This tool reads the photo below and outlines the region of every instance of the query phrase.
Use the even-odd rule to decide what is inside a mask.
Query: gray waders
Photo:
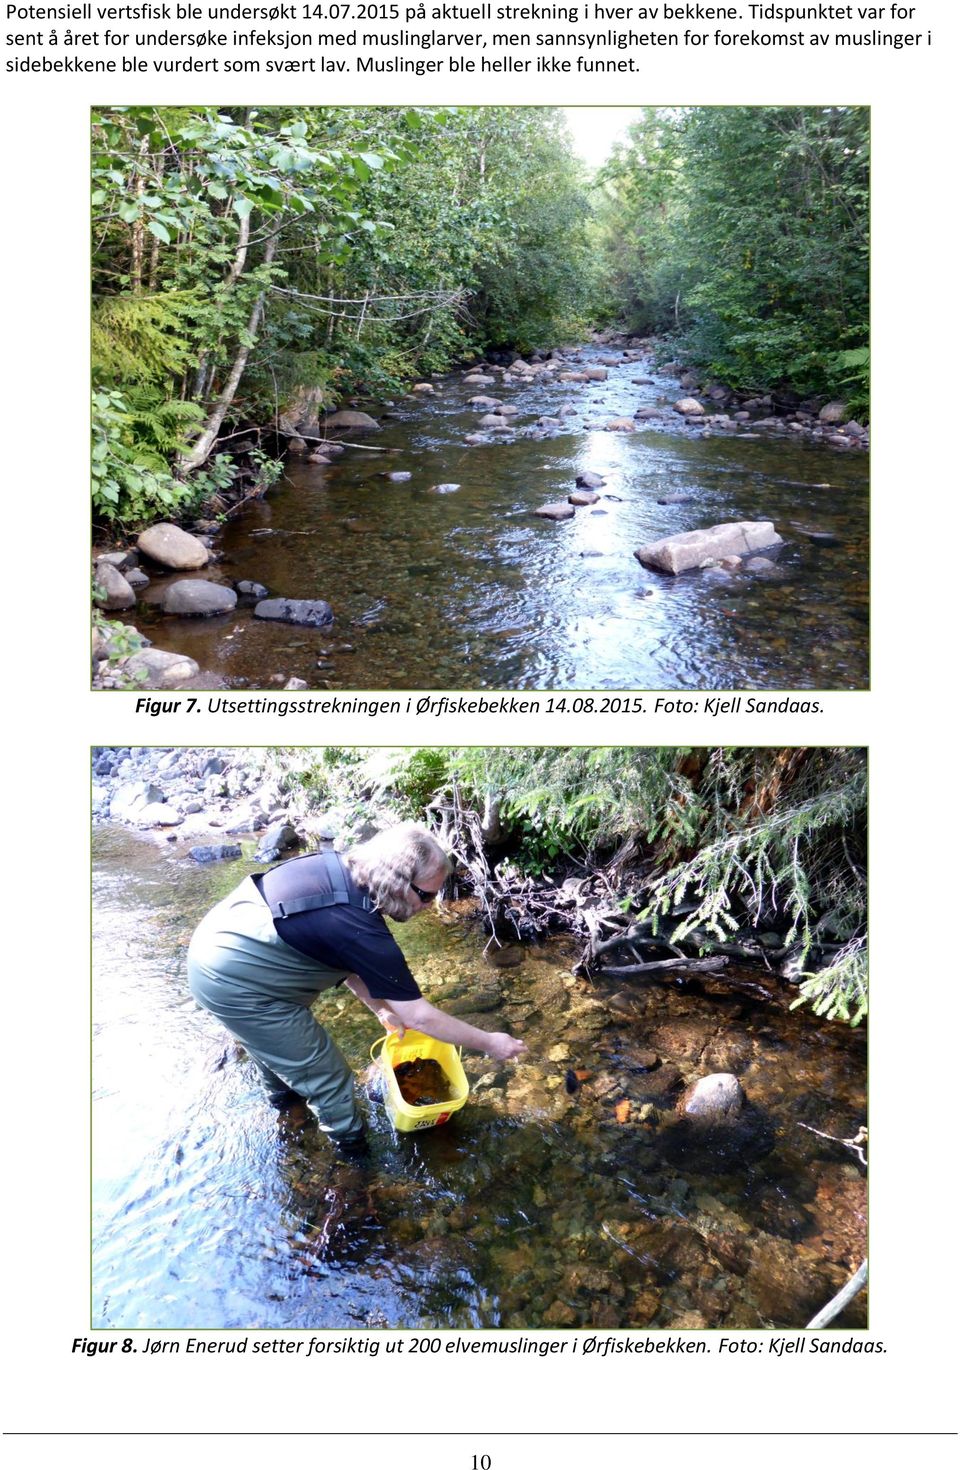
[[[291,1100],[291,1091],[304,1099],[318,1118],[321,1129],[339,1141],[362,1133],[363,1122],[355,1097],[353,1074],[341,1053],[309,1010],[317,995],[341,982],[350,971],[331,969],[286,944],[276,932],[271,910],[250,876],[202,920],[191,941],[188,956],[188,979],[194,998],[240,1040],[256,1064],[271,1101],[278,1106]],[[334,892],[296,901],[299,911],[350,901],[343,878]],[[278,906],[278,918],[294,906]],[[336,853],[328,857],[340,864]]]

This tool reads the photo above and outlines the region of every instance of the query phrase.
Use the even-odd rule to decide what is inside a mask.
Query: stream
[[[171,577],[156,576],[131,618],[160,647],[188,655],[225,686],[269,688],[296,676],[313,689],[858,689],[867,686],[867,456],[810,442],[800,435],[743,426],[735,433],[706,433],[685,423],[669,406],[683,393],[674,379],[653,373],[645,360],[609,366],[607,381],[582,384],[539,380],[478,388],[456,375],[437,381],[432,395],[408,395],[394,407],[367,406],[385,418],[369,449],[349,449],[330,467],[289,460],[282,482],[227,521],[216,543],[223,560],[198,576],[261,582],[274,597],[325,598],[336,612],[333,629],[317,630],[256,620],[250,602],[229,614],[201,620],[164,616],[155,604]],[[773,571],[712,582],[700,572],[671,577],[643,569],[632,554],[642,543],[699,527],[740,519],[771,519],[786,543]],[[585,469],[606,477],[599,502],[559,524],[532,515],[544,503],[565,499]],[[466,446],[482,416],[467,400],[488,393],[516,407],[516,431]],[[663,409],[665,419],[641,422],[637,433],[609,432],[589,424],[632,414],[639,407]],[[537,430],[537,417],[573,407],[560,429]],[[605,355],[591,346],[565,365],[581,368]],[[391,482],[388,471],[410,472],[408,481]]]
[[[195,923],[255,865],[246,861],[201,868],[161,840],[103,825],[93,840],[93,1327],[98,1328],[722,1328],[801,1327],[835,1294],[865,1256],[866,1180],[852,1152],[807,1130],[849,1138],[865,1120],[866,1037],[862,1034],[731,990],[586,983],[570,974],[578,950],[565,938],[489,962],[480,933],[455,912],[425,914],[395,931],[428,998],[482,1026],[523,1035],[536,1058],[509,1068],[465,1052],[472,1089],[467,1105],[444,1128],[394,1135],[376,1095],[365,1100],[375,1162],[368,1176],[338,1161],[316,1129],[280,1123],[260,1093],[253,1069],[211,1016],[196,1007],[185,985],[185,952]],[[680,1084],[712,1071],[735,1071],[750,1101],[749,1120],[732,1143],[689,1130],[672,1106]],[[360,1075],[380,1028],[354,997],[335,989],[315,1009]],[[865,1327],[865,1292],[832,1325]],[[573,1096],[563,1083],[567,1067],[583,1074]],[[776,990],[769,977],[743,971],[743,979]]]

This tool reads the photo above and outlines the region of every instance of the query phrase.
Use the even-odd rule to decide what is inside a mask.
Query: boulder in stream
[[[301,839],[295,828],[288,821],[282,820],[272,824],[262,835],[256,853],[256,860],[268,862],[273,861],[285,853],[301,845]]]
[[[576,485],[584,489],[595,490],[601,488],[605,483],[605,478],[599,473],[587,470],[578,474],[576,478]]]
[[[668,537],[646,544],[635,551],[634,555],[644,566],[673,575],[731,556],[747,557],[783,544],[771,521],[721,523],[721,524]]]
[[[160,600],[161,607],[166,614],[190,617],[204,617],[232,611],[237,602],[237,593],[226,585],[199,579],[184,579],[173,583],[165,589]]]
[[[554,502],[545,504],[533,512],[535,516],[555,521],[571,519],[575,516],[575,509],[573,505],[567,502]]]
[[[158,564],[173,570],[196,570],[206,566],[210,558],[208,548],[198,539],[173,524],[159,523],[140,533],[137,542],[138,549]]]
[[[149,646],[129,656],[123,664],[123,671],[126,676],[145,689],[176,689],[200,673],[199,665],[191,657]]]
[[[684,416],[697,415],[702,415],[705,411],[702,405],[699,401],[691,397],[683,397],[674,404],[674,410]]]
[[[334,617],[333,610],[329,603],[321,599],[301,599],[271,598],[257,603],[254,609],[254,616],[261,619],[285,622],[312,627],[322,627],[333,623]]]
[[[339,410],[325,418],[323,425],[325,429],[344,430],[359,432],[369,432],[378,431],[380,427],[376,419],[359,410]]]
[[[623,418],[614,418],[606,421],[605,426],[606,430],[612,432],[632,433],[636,432],[636,424],[632,418],[621,417]]]
[[[127,609],[136,603],[136,595],[134,589],[118,569],[102,557],[97,563],[95,575],[95,582],[98,593],[98,606],[105,611],[115,611]]]
[[[214,844],[196,846],[190,849],[189,856],[198,863],[205,864],[220,861],[234,860],[242,857],[242,848],[237,844]]]
[[[819,413],[819,421],[824,424],[843,424],[847,418],[848,410],[847,405],[840,401],[831,401],[822,407]]]
[[[587,490],[578,490],[573,492],[568,496],[568,500],[571,505],[578,506],[589,506],[595,504],[600,498],[596,492]]]
[[[731,1073],[715,1073],[699,1079],[686,1090],[679,1101],[678,1108],[686,1117],[708,1125],[724,1124],[738,1120],[746,1102],[746,1096],[738,1079]]]

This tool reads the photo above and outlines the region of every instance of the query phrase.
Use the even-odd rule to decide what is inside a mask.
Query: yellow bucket
[[[390,1032],[376,1041],[370,1051],[371,1058],[378,1061],[383,1078],[383,1098],[391,1122],[397,1131],[404,1132],[421,1130],[446,1123],[452,1114],[462,1108],[469,1094],[469,1084],[461,1063],[460,1052],[451,1044],[436,1040],[415,1030],[407,1029],[401,1039],[396,1032]],[[394,1070],[401,1062],[431,1059],[437,1062],[449,1081],[452,1094],[450,1099],[441,1103],[413,1107],[403,1099]]]

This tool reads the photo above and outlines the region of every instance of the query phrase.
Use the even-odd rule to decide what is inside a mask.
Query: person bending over
[[[281,1111],[304,1098],[325,1133],[348,1155],[365,1149],[365,1137],[351,1070],[339,1050],[313,1016],[310,1007],[319,994],[343,982],[390,1030],[412,1027],[436,1039],[478,1050],[504,1062],[524,1053],[526,1044],[504,1032],[489,1032],[452,1017],[430,1004],[423,996],[383,916],[405,923],[434,901],[452,870],[452,861],[425,828],[405,822],[344,853],[318,852],[295,858],[247,878],[203,919],[190,941],[187,976],[194,998],[242,1042],[258,1069],[271,1103]]]

